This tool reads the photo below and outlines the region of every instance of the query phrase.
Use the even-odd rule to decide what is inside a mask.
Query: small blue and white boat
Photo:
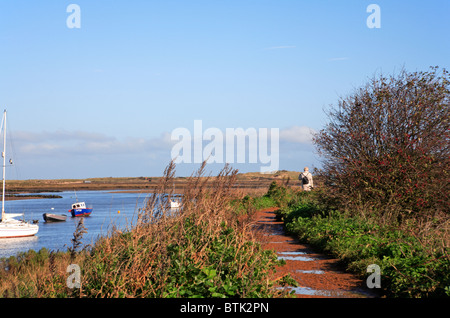
[[[68,211],[71,213],[72,217],[79,217],[88,216],[92,213],[93,209],[94,208],[87,208],[85,202],[77,202],[73,204],[72,205],[72,209]]]

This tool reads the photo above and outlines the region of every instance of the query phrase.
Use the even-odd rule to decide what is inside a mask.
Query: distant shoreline
[[[5,200],[8,201],[22,200],[37,199],[55,199],[62,198],[62,196],[56,195],[49,195],[29,194],[6,194],[5,196]]]
[[[145,193],[153,192],[158,186],[163,177],[122,177],[114,178],[111,177],[107,178],[70,179],[36,180],[11,180],[7,182],[7,193],[11,195],[19,195],[26,194],[30,196],[17,199],[31,199],[34,195],[37,198],[43,198],[38,193],[47,192],[51,192],[97,190],[128,191],[132,190]],[[275,180],[283,183],[288,182],[290,186],[300,186],[298,179],[299,172],[282,170],[274,174],[248,173],[237,174],[234,188],[245,191],[245,192],[255,190],[267,189],[271,182]],[[173,179],[173,188],[175,193],[183,193],[189,179],[188,177],[177,177]],[[213,181],[215,177],[213,175],[210,180]]]

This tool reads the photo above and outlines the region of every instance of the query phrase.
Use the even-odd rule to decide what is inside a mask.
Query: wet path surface
[[[284,259],[287,264],[277,268],[276,278],[282,277],[289,273],[292,278],[298,283],[298,287],[285,287],[290,290],[294,290],[295,296],[304,298],[309,297],[358,298],[377,297],[371,290],[367,288],[364,280],[353,274],[345,272],[338,260],[322,254],[317,253],[309,246],[301,243],[293,237],[285,234],[282,222],[276,220],[275,209],[267,209],[256,212],[256,226],[261,229],[260,238],[263,248],[275,250],[279,258]]]

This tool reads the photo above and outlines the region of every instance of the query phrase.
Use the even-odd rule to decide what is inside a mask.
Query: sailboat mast
[[[5,183],[6,163],[6,108],[4,111],[4,119],[3,117],[4,123],[3,122],[4,127],[4,131],[3,138],[4,136],[3,145],[3,150],[2,154],[3,160],[3,181],[2,200],[2,220],[4,220],[4,216],[5,210],[4,208],[5,204]]]

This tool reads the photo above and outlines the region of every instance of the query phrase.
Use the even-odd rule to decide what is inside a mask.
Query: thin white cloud
[[[34,133],[22,131],[18,131],[14,132],[14,142],[16,150],[22,155],[28,156],[39,155],[56,155],[60,156],[81,154],[86,155],[113,154],[130,154],[149,153],[159,151],[170,151],[173,146],[178,140],[171,140],[171,134],[167,132],[162,133],[159,137],[147,138],[128,137],[121,139],[103,134],[83,131],[68,132],[68,131],[59,130],[54,132],[48,132]],[[310,144],[312,140],[312,136],[315,132],[312,128],[305,126],[292,126],[285,129],[280,129],[279,134],[280,141],[295,143]],[[248,131],[235,130],[236,135],[247,135]],[[258,130],[255,130],[255,134],[258,135]],[[270,139],[270,130],[268,136]],[[222,132],[224,136],[226,132]]]
[[[340,61],[349,60],[349,58],[347,57],[332,57],[334,58],[330,58],[327,60],[331,62],[334,61]]]
[[[296,46],[272,46],[274,47],[270,47],[263,49],[266,50],[272,50],[285,49],[296,48]]]
[[[38,143],[40,144],[32,143],[28,143],[26,144],[20,145],[19,149],[20,153],[29,154],[38,154],[45,153],[54,152],[61,148],[61,146],[56,144],[46,143]]]
[[[312,141],[313,134],[315,133],[315,130],[309,127],[305,126],[292,126],[292,127],[285,129],[280,130],[280,141],[305,144],[310,144]]]
[[[164,150],[169,151],[173,143],[170,139],[170,133],[164,133],[158,137],[150,139],[130,137],[120,140],[115,137],[109,136],[103,134],[80,131],[72,132],[62,131],[34,133],[20,131],[14,133],[15,139],[15,145],[21,156],[26,156],[49,155],[56,156],[79,155],[119,154],[130,154],[145,153]]]
[[[112,140],[115,138],[99,133],[94,133],[82,131],[74,131],[56,130],[58,131],[51,132],[45,131],[38,133],[22,131],[18,131],[14,132],[14,140],[18,142],[25,142],[23,143],[31,142],[38,143],[42,142],[55,141],[65,141],[63,142],[78,140],[76,141],[85,140],[98,140],[105,141]]]

